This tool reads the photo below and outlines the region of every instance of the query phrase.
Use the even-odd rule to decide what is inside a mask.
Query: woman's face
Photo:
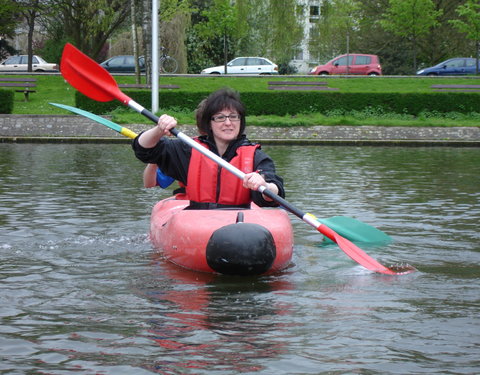
[[[211,120],[211,126],[212,132],[216,142],[220,142],[228,144],[233,140],[237,138],[239,134],[241,122],[240,116],[237,111],[228,109],[223,110],[214,114]]]

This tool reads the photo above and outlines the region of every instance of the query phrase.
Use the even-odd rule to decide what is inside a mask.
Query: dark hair
[[[240,116],[240,125],[239,136],[241,136],[244,132],[246,124],[245,119],[245,108],[240,99],[240,96],[238,92],[229,88],[222,88],[212,93],[203,101],[203,105],[201,111],[201,115],[197,116],[197,127],[201,135],[202,134],[206,134],[212,137],[211,124],[212,116],[225,109],[235,110]]]

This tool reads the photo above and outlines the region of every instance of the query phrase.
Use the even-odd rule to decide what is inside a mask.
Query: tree
[[[20,11],[24,18],[27,24],[28,29],[27,44],[28,63],[27,68],[27,72],[32,72],[33,48],[33,40],[36,23],[37,18],[41,16],[46,8],[46,4],[45,1],[39,0],[16,0],[16,2],[19,6]]]
[[[267,41],[268,51],[274,60],[280,65],[287,65],[294,56],[297,47],[301,44],[303,37],[303,25],[299,18],[303,16],[303,8],[297,4],[296,0],[269,0],[268,13],[267,18],[270,24]]]
[[[0,60],[2,60],[8,56],[16,52],[14,48],[7,43],[7,38],[12,38],[14,34],[15,28],[18,22],[18,17],[17,16],[19,13],[18,5],[11,0],[0,0]]]
[[[356,39],[356,35],[362,34],[358,32],[359,28],[359,22],[361,18],[358,14],[360,7],[356,0],[346,0],[342,1],[336,0],[334,1],[326,1],[322,7],[321,18],[312,32],[315,36],[311,39],[310,48],[311,54],[324,57],[329,59],[341,53],[349,54],[352,39]]]
[[[214,0],[213,6],[207,10],[202,11],[202,15],[206,18],[206,22],[201,23],[197,26],[200,36],[208,38],[213,38],[217,36],[221,36],[223,41],[223,57],[225,74],[227,73],[228,51],[228,39],[234,37],[237,29],[236,18],[237,20],[237,9],[231,4],[230,0]]]
[[[460,19],[450,20],[450,23],[461,32],[466,34],[468,38],[474,40],[475,44],[476,58],[476,74],[478,75],[479,71],[478,71],[480,48],[480,3],[476,0],[467,0],[465,4],[459,6],[456,11],[460,17]]]
[[[442,10],[435,10],[435,6],[432,0],[389,0],[389,7],[384,17],[380,22],[383,27],[397,35],[408,38],[412,46],[413,56],[413,67],[414,73],[417,69],[417,45],[419,36],[426,34],[430,28],[434,26],[438,23],[437,18],[442,14]]]
[[[86,0],[49,0],[50,7],[53,11],[48,24],[49,30],[52,39],[57,40],[59,44],[63,45],[65,40],[72,42],[75,46],[94,59],[99,60],[103,59],[105,54],[105,46],[108,40],[116,30],[123,26],[130,13],[130,2],[122,0],[98,0],[94,1]]]

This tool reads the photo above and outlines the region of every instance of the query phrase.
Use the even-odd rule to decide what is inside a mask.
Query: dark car
[[[437,76],[440,75],[463,75],[476,74],[475,63],[476,65],[476,58],[468,58],[462,57],[460,58],[453,58],[442,62],[432,67],[425,68],[417,71],[417,75]]]
[[[120,56],[115,56],[99,64],[111,73],[135,73],[135,61],[133,55],[118,55]],[[139,63],[140,71],[143,72],[145,71],[145,64],[144,57],[139,57]]]
[[[325,64],[317,66],[311,70],[310,75],[342,75],[346,74],[353,75],[369,75],[373,76],[382,75],[382,68],[377,55],[363,54],[355,54],[351,54],[338,56]]]

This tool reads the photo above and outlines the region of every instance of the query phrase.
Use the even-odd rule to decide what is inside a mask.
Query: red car
[[[317,66],[311,70],[309,74],[316,75],[370,75],[374,76],[378,75],[382,75],[382,69],[377,55],[359,54],[344,54],[336,57],[325,64]]]

